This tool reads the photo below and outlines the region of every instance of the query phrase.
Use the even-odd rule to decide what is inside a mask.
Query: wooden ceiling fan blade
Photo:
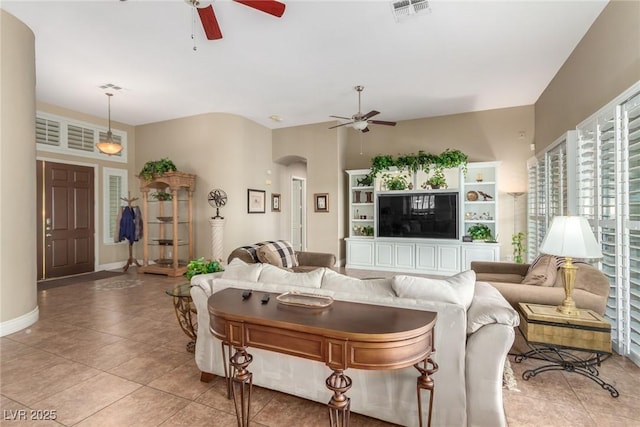
[[[350,122],[344,123],[330,127],[328,128],[331,129],[344,126],[349,125],[355,122],[353,122],[354,121]]]
[[[384,125],[391,126],[396,126],[397,123],[396,122],[386,121],[372,120],[367,121],[372,124]]]
[[[286,5],[276,0],[233,0],[235,1],[265,13],[267,13],[276,17],[281,17],[284,13]]]
[[[212,5],[202,8],[196,8],[200,17],[201,22],[203,26],[206,36],[208,40],[215,40],[220,39],[223,37],[213,9]]]
[[[363,116],[362,119],[363,120],[367,120],[372,117],[376,115],[380,114],[380,112],[373,110]]]

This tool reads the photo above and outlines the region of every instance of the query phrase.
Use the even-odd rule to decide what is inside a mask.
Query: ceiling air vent
[[[411,17],[431,12],[429,1],[425,0],[399,0],[391,2],[393,12],[396,22],[399,22]]]

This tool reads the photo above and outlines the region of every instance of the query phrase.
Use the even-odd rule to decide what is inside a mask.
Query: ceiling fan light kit
[[[121,144],[117,143],[113,138],[113,135],[111,129],[110,104],[110,101],[113,94],[109,93],[105,93],[108,97],[108,130],[105,141],[101,141],[96,144],[96,146],[100,152],[106,154],[110,156],[115,155],[121,152],[123,148]]]
[[[364,89],[364,86],[358,85],[353,88],[358,92],[358,112],[350,117],[331,115],[330,117],[346,120],[351,120],[351,121],[330,127],[329,129],[333,129],[339,127],[349,125],[353,128],[362,132],[369,132],[368,125],[371,124],[377,124],[391,126],[396,126],[396,122],[373,120],[371,118],[379,114],[379,111],[373,110],[363,115],[361,112],[361,93]]]

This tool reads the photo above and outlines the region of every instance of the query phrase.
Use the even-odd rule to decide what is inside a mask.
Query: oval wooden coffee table
[[[430,390],[429,415],[429,425],[431,420],[434,383],[430,375],[437,371],[438,366],[431,358],[434,340],[434,330],[437,314],[433,312],[338,301],[325,308],[312,308],[289,306],[277,303],[276,294],[255,291],[247,298],[243,298],[243,290],[228,288],[212,295],[208,302],[211,333],[225,344],[234,347],[235,352],[230,359],[233,375],[233,395],[239,425],[248,426],[252,376],[248,369],[253,357],[246,349],[252,347],[323,362],[333,371],[326,381],[326,387],[334,393],[328,404],[331,426],[348,426],[351,400],[345,395],[352,385],[352,380],[343,372],[349,368],[372,370],[386,370],[415,366],[420,373],[417,383],[418,402],[421,426],[422,420],[420,390],[425,389]],[[261,300],[264,294],[269,295],[269,302],[263,304]]]

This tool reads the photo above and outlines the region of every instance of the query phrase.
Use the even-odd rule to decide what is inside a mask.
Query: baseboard
[[[0,323],[0,337],[8,335],[26,328],[32,325],[38,321],[39,317],[39,309],[37,305],[32,311],[16,318],[5,321]]]
[[[125,261],[122,261],[104,264],[97,265],[95,271],[110,270],[114,270],[123,269],[124,267],[127,263],[126,259]],[[138,260],[139,263],[142,264],[142,260]],[[131,266],[135,268],[135,265]]]

